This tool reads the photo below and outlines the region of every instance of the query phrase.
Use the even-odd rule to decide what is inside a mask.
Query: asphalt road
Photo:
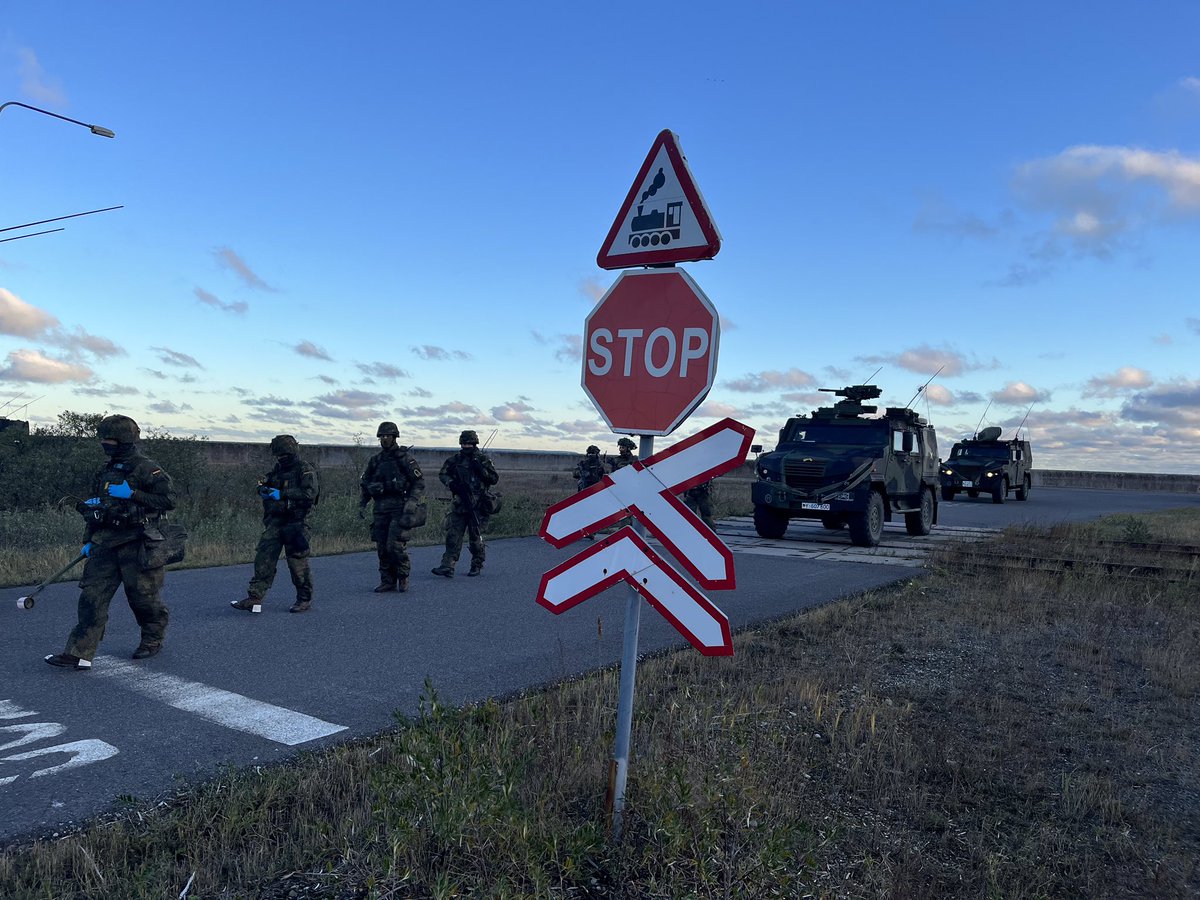
[[[540,574],[583,548],[579,545],[559,552],[535,537],[492,541],[484,576],[467,579],[465,559],[453,581],[431,575],[441,548],[416,548],[411,592],[377,596],[374,553],[315,558],[316,600],[309,614],[289,615],[292,588],[283,564],[261,615],[233,611],[227,602],[244,597],[250,565],[170,572],[164,589],[172,620],[165,650],[153,659],[134,663],[128,656],[138,642],[137,628],[119,591],[94,670],[86,673],[48,668],[41,657],[61,650],[75,618],[76,584],[64,583],[45,589],[32,610],[19,611],[15,600],[29,588],[0,589],[0,842],[52,832],[109,809],[121,796],[148,799],[225,767],[277,762],[305,749],[378,732],[393,724],[393,710],[414,714],[426,679],[451,703],[511,693],[614,663],[620,659],[626,590],[622,585],[556,617],[533,602]],[[735,553],[738,586],[734,591],[708,593],[735,630],[911,576],[913,569],[889,564],[857,565],[837,560]],[[941,505],[940,522],[952,526],[1000,526],[1022,521],[1051,522],[1200,504],[1200,496],[1038,488],[1025,503],[957,500]],[[687,644],[650,606],[643,606],[640,647],[645,653]]]

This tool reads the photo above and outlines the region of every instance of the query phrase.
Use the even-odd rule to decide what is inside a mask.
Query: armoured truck
[[[877,407],[863,403],[879,397],[882,390],[874,385],[856,385],[838,389],[820,389],[844,399],[804,416],[790,418],[781,430],[775,451],[760,455],[756,463],[757,480],[752,487],[755,529],[764,538],[781,538],[793,518],[817,519],[829,530],[848,528],[850,539],[856,546],[878,546],[886,522],[903,515],[908,534],[927,535],[937,520],[938,455],[935,429],[912,409],[888,407],[880,417]]]
[[[965,491],[968,497],[977,497],[981,494],[990,495],[993,503],[1004,503],[1010,491],[1014,491],[1015,499],[1022,501],[1027,500],[1031,487],[1032,452],[1028,441],[1018,439],[1000,440],[1001,428],[993,426],[978,432],[972,439],[960,441],[953,445],[949,458],[943,462],[940,472],[941,499],[949,502],[960,492]]]

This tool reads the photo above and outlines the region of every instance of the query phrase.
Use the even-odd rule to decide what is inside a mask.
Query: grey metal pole
[[[625,789],[628,774],[633,704],[636,679],[641,605],[641,595],[629,585],[624,625],[624,638],[620,680],[616,731],[613,758],[610,763],[607,805],[609,810],[611,831],[614,842],[621,839]],[[653,455],[653,436],[640,436],[639,459],[645,459]],[[632,525],[637,534],[645,536],[645,525],[636,519]]]

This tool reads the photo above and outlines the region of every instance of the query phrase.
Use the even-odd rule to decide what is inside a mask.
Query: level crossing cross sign
[[[543,539],[560,548],[630,516],[641,522],[702,586],[713,589],[733,589],[736,585],[732,553],[704,523],[678,499],[677,494],[740,466],[747,455],[755,430],[728,417],[673,446],[603,477],[602,481],[548,508],[539,533]],[[557,615],[620,582],[626,581],[681,632],[704,655],[733,655],[728,619],[656,552],[628,525],[542,575],[537,602]]]
[[[613,431],[646,435],[668,435],[705,399],[715,379],[720,336],[720,318],[708,297],[684,270],[671,268],[623,271],[585,319],[581,384],[585,392]]]
[[[606,269],[667,264],[713,258],[720,250],[721,238],[679,146],[678,136],[668,129],[657,136],[597,256],[598,266]]]

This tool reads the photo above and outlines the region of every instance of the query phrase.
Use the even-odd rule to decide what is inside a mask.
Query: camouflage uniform
[[[249,584],[247,598],[231,603],[235,608],[255,612],[261,611],[261,600],[274,582],[279,554],[285,551],[287,564],[296,593],[296,601],[290,608],[290,612],[303,612],[309,608],[313,595],[313,585],[309,563],[311,530],[307,518],[319,495],[318,473],[313,465],[299,458],[297,441],[291,435],[279,435],[271,441],[271,451],[276,457],[275,467],[264,476],[258,492],[262,498],[264,530],[257,545],[253,576]],[[279,491],[279,499],[271,499],[271,489]]]
[[[635,461],[636,457],[631,454],[636,445],[631,438],[623,437],[618,441],[619,455],[609,460],[610,471],[614,472],[630,464]]]
[[[586,456],[575,466],[573,474],[577,481],[577,489],[581,491],[601,481],[606,473],[603,461],[600,456],[600,451],[597,446],[592,445],[587,448]]]
[[[712,516],[711,494],[712,482],[707,481],[686,490],[682,495],[682,499],[686,506],[698,515],[711,530],[716,531],[716,524]]]
[[[397,446],[395,440],[399,433],[395,423],[383,422],[377,432],[383,450],[370,459],[360,479],[360,510],[374,500],[371,539],[376,543],[380,583],[374,590],[381,593],[394,590],[407,591],[411,567],[407,546],[411,528],[423,523],[425,484],[421,470],[407,447]]]
[[[478,450],[478,438],[476,432],[467,429],[460,436],[460,451],[446,460],[439,471],[439,479],[452,492],[452,503],[446,522],[445,550],[440,565],[432,572],[451,578],[461,553],[464,531],[469,535],[469,548],[472,559],[469,575],[479,575],[487,553],[483,536],[489,516],[480,510],[480,503],[487,488],[498,483],[499,477],[491,460]]]
[[[107,625],[110,603],[118,587],[123,585],[127,601],[141,629],[141,640],[133,658],[145,658],[160,651],[170,616],[160,597],[164,579],[164,568],[148,559],[146,544],[163,538],[158,529],[161,515],[176,506],[170,477],[156,463],[139,453],[135,443],[141,435],[135,420],[119,415],[105,417],[98,426],[98,434],[109,460],[93,479],[90,501],[77,503],[76,509],[85,517],[88,558],[80,582],[77,624],[69,636],[64,655],[46,658],[54,665],[85,668],[94,657]],[[117,498],[109,493],[110,487],[118,488],[124,482],[131,490],[129,498]]]

